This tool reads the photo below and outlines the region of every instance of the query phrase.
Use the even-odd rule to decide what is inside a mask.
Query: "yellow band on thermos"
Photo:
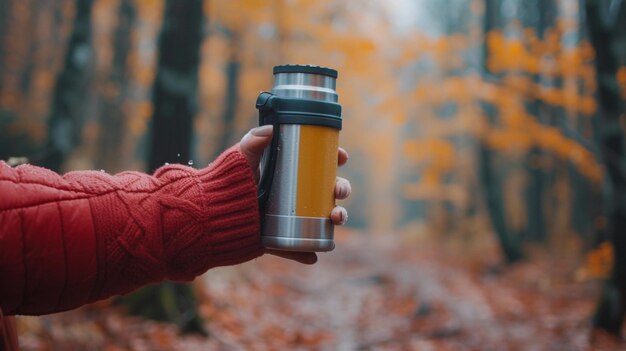
[[[300,139],[296,207],[296,215],[306,217],[328,217],[335,204],[334,193],[336,178],[337,157],[339,130],[321,126],[301,125],[300,130]]]

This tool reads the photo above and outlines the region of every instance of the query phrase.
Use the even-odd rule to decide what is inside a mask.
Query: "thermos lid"
[[[278,65],[273,68],[273,74],[286,73],[305,73],[322,75],[334,78],[337,78],[338,74],[336,70],[320,66],[310,65],[304,65],[289,64],[285,65]]]

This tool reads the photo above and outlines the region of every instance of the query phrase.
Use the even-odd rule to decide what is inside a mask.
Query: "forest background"
[[[111,174],[129,169],[149,172],[169,161],[202,168],[256,124],[255,97],[272,86],[272,66],[287,63],[311,64],[337,68],[339,101],[343,107],[344,128],[339,143],[351,153],[350,162],[339,174],[350,179],[355,192],[343,204],[351,213],[348,228],[338,233],[338,251],[321,257],[321,266],[305,274],[337,284],[354,275],[381,289],[373,292],[359,284],[349,285],[344,294],[366,291],[383,296],[393,290],[401,307],[381,304],[381,310],[398,315],[399,324],[378,337],[367,332],[384,322],[362,316],[369,310],[363,306],[354,314],[365,326],[325,329],[321,320],[311,316],[314,326],[282,334],[271,326],[252,333],[243,315],[230,315],[216,305],[233,303],[233,297],[210,285],[214,281],[248,287],[249,295],[270,283],[269,296],[286,289],[304,301],[332,300],[330,292],[323,300],[313,287],[290,287],[280,263],[271,260],[209,274],[200,288],[161,286],[146,294],[167,305],[170,288],[176,312],[163,308],[157,317],[209,336],[192,342],[162,326],[151,329],[165,334],[161,346],[179,342],[245,346],[266,336],[278,345],[353,346],[433,345],[437,348],[485,344],[513,348],[548,330],[534,341],[540,345],[598,346],[592,338],[571,336],[598,330],[619,336],[626,313],[626,191],[624,146],[626,81],[626,3],[620,0],[469,0],[465,1],[215,0],[160,1],[156,0],[0,0],[0,159],[37,164],[62,172],[80,169],[100,169]],[[45,319],[21,318],[21,338],[31,350],[53,345],[81,345],[84,336],[64,334],[45,323]],[[86,332],[105,347],[136,348],[130,338],[118,338],[111,321],[98,319],[90,309],[51,317],[51,321],[90,320],[94,327]],[[512,319],[527,326],[521,332],[505,322],[496,334],[473,330],[472,321],[461,318],[473,300],[467,296],[483,296],[482,302],[491,312],[482,327]],[[118,323],[132,323],[117,303],[89,308],[111,310]],[[498,305],[484,301],[499,293],[516,295]],[[577,324],[564,314],[567,307],[575,311]],[[534,301],[549,301],[540,314]],[[445,292],[438,302],[432,285]],[[252,271],[264,275],[264,284],[254,279]],[[351,314],[339,309],[325,317],[336,321],[334,313]],[[145,341],[151,338],[141,332],[132,337]],[[144,307],[129,310],[148,316]],[[461,290],[458,281],[474,281]],[[363,271],[351,271],[357,261]],[[603,340],[617,346],[620,339]],[[495,278],[495,286],[484,283]]]

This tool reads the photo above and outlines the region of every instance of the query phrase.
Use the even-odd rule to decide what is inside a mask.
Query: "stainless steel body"
[[[278,73],[274,75],[274,86],[272,89],[272,93],[278,96],[282,97],[317,100],[332,102],[338,102],[338,96],[336,90],[336,78],[328,76],[308,73],[296,72],[290,73]]]
[[[286,124],[280,125],[274,175],[266,205],[262,231],[262,243],[264,247],[290,251],[331,251],[334,247],[334,226],[329,218],[330,212],[325,216],[302,216],[297,210],[303,206],[297,202],[302,200],[302,196],[297,195],[302,192],[302,185],[298,184],[299,172],[310,170],[312,165],[305,167],[301,162],[312,162],[312,159],[302,159],[300,154],[302,138],[301,133],[306,126],[299,124]],[[336,70],[334,76],[303,72],[275,72],[272,94],[285,98],[315,100],[337,103],[338,99],[336,91]],[[263,168],[266,161],[267,150],[261,163]]]
[[[262,243],[264,247],[293,251],[331,251],[334,247],[334,226],[329,218],[317,217],[308,217],[298,216],[296,212],[297,205],[299,159],[298,154],[300,143],[300,125],[281,125],[281,130],[275,172],[269,196],[267,202],[263,228]]]

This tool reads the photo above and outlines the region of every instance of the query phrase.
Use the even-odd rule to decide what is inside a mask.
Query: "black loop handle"
[[[259,126],[272,124],[274,127],[272,140],[270,146],[265,149],[262,158],[266,160],[261,171],[260,182],[259,180],[257,195],[261,217],[263,220],[269,194],[275,171],[278,148],[280,130],[276,113],[273,103],[274,95],[266,92],[262,92],[257,99],[256,107],[259,111]]]

